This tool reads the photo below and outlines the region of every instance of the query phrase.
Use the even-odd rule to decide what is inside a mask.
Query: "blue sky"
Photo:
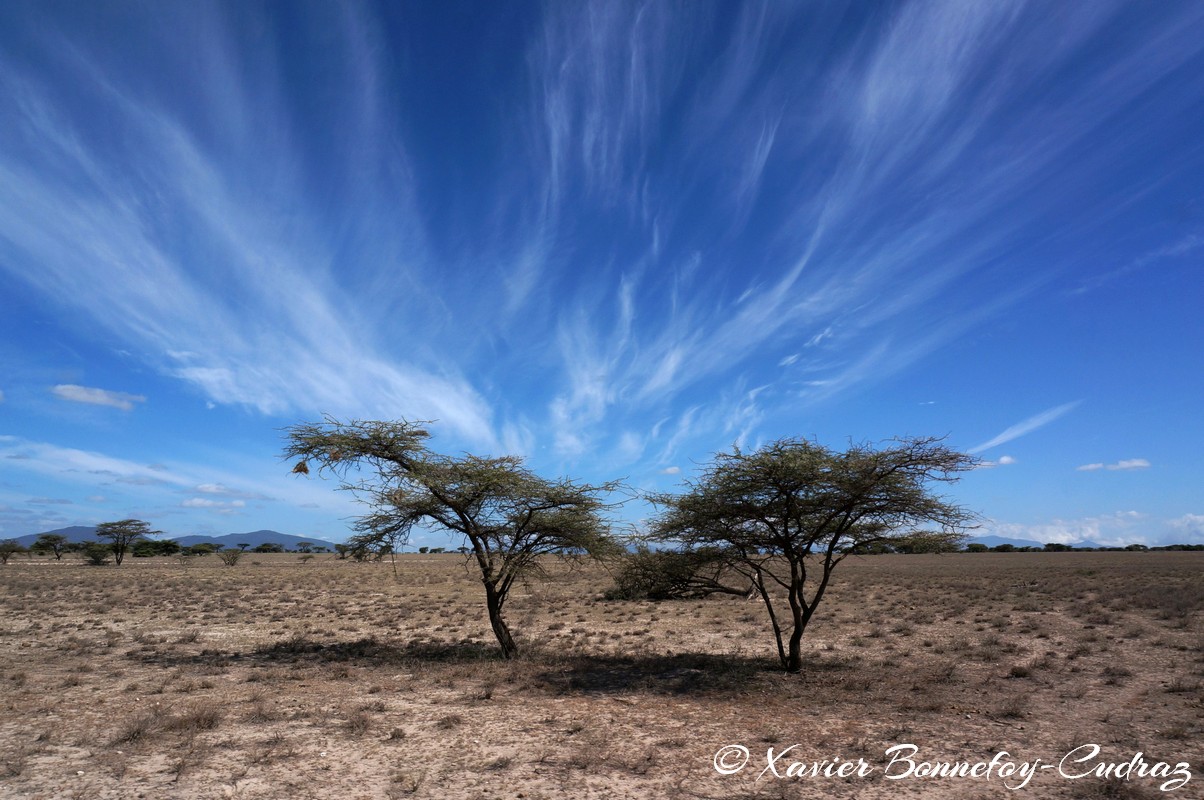
[[[340,540],[357,508],[329,482],[288,475],[281,428],[321,417],[436,420],[433,446],[446,452],[521,453],[541,473],[669,490],[718,450],[788,436],[812,436],[831,446],[903,435],[940,435],[989,462],[952,489],[955,498],[984,516],[982,535],[1106,543],[1204,541],[1201,400],[1204,396],[1204,6],[1198,3],[548,3],[13,3],[0,6],[0,537],[136,516],[173,535],[274,530]]]

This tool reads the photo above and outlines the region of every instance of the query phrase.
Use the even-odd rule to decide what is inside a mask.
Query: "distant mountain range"
[[[223,548],[234,547],[245,544],[251,549],[265,543],[276,543],[288,550],[296,550],[298,543],[303,542],[333,550],[334,543],[316,538],[295,536],[272,530],[260,530],[246,533],[236,533],[219,536],[190,535],[179,537],[162,537],[173,539],[183,546],[188,547],[203,543],[211,543]],[[1018,548],[1029,547],[1043,548],[1046,543],[1024,539],[1015,539],[989,535],[970,538],[965,543],[979,543],[993,548],[1006,543]],[[44,532],[64,536],[71,542],[96,540],[96,528],[91,526],[73,526]],[[1090,541],[1082,541],[1069,546],[1080,549],[1100,549],[1106,546]],[[41,534],[30,534],[16,539],[21,544],[29,547]]]
[[[178,537],[165,536],[160,538],[173,539],[183,546],[188,547],[203,543],[211,543],[223,548],[247,544],[251,550],[261,544],[270,543],[279,544],[288,550],[296,550],[299,542],[307,542],[313,546],[321,546],[334,550],[334,543],[311,537],[300,537],[282,533],[272,530],[259,530],[246,533],[237,533],[220,536],[211,536],[193,535]],[[62,535],[70,542],[92,541],[96,540],[96,528],[92,526],[73,526],[49,531],[43,533]],[[25,546],[30,546],[42,533],[18,537],[16,541]]]
[[[993,548],[1004,544],[1009,544],[1017,548],[1028,547],[1044,548],[1045,543],[1033,540],[1017,539],[989,535],[987,536],[974,537],[966,540],[966,544],[979,543]],[[1071,544],[1070,547],[1078,549],[1099,549],[1106,546],[1090,541],[1085,541]]]

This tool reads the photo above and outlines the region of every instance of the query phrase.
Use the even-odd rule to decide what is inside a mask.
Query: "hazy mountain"
[[[230,534],[216,537],[195,535],[185,536],[176,538],[177,542],[186,547],[201,543],[213,543],[223,547],[236,547],[241,544],[248,544],[252,550],[260,544],[271,543],[279,544],[290,550],[294,550],[299,542],[307,542],[314,546],[323,546],[333,551],[334,543],[312,537],[297,536],[285,534],[272,530],[260,530],[254,532]]]
[[[305,541],[314,546],[323,546],[333,551],[334,543],[312,537],[295,536],[271,530],[260,530],[254,532],[230,534],[221,536],[192,535],[177,537],[168,535],[160,538],[173,539],[185,547],[203,543],[212,543],[224,548],[247,544],[252,548],[265,543],[276,543],[289,550],[295,550],[299,542]],[[72,526],[44,532],[65,536],[69,542],[96,541],[96,528],[92,526]],[[19,536],[16,541],[28,548],[42,533]]]
[[[59,529],[17,537],[19,543],[27,547],[33,544],[43,533],[50,534],[57,534],[66,537],[68,541],[74,543],[96,539],[96,528],[92,526],[73,526]]]
[[[1044,548],[1045,543],[1026,539],[1016,539],[990,535],[969,538],[965,544],[978,543],[983,544],[993,548],[1003,544],[1009,544],[1018,548],[1029,547]],[[1103,545],[1089,541],[1069,544],[1072,548],[1095,549],[1103,548]]]

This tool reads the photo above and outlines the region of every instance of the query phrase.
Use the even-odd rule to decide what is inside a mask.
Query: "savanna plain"
[[[841,565],[804,641],[808,656],[801,674],[781,672],[763,604],[737,597],[658,602],[606,600],[607,570],[548,560],[545,576],[515,589],[505,611],[522,650],[517,660],[501,660],[488,623],[479,582],[459,555],[405,555],[379,563],[252,553],[232,567],[213,558],[130,558],[121,566],[91,567],[74,558],[14,557],[0,572],[0,797],[11,798],[661,798],[989,798],[1107,798],[1204,797],[1204,580],[1204,552],[1109,552],[853,556]],[[999,777],[888,777],[888,747],[915,744],[915,762],[986,762],[1005,750],[1010,761],[1052,763],[1085,744],[1099,745],[1098,764],[1189,763],[1191,780],[1168,792],[1154,776],[1064,778],[1057,769],[1039,770],[1021,790]],[[865,761],[869,774],[785,776],[789,763]],[[748,748],[748,765],[725,776],[715,769],[715,754],[731,744]],[[765,753],[791,747],[772,773]],[[720,765],[739,764],[739,749]]]

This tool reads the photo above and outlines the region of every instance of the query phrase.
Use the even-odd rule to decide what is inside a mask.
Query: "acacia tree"
[[[14,555],[19,553],[26,552],[26,548],[14,539],[6,539],[0,542],[0,564],[7,564],[8,560]]]
[[[300,458],[292,471],[308,475],[311,463],[336,475],[370,510],[354,524],[358,534],[351,539],[352,550],[404,545],[415,525],[430,525],[463,537],[480,574],[490,623],[505,659],[519,651],[502,611],[514,582],[538,571],[543,554],[608,556],[618,549],[601,514],[606,507],[601,496],[617,488],[616,483],[594,486],[541,478],[526,468],[522,459],[512,456],[489,458],[470,455],[452,457],[435,453],[425,446],[430,434],[419,424],[406,421],[339,421],[329,418],[321,423],[289,427],[285,458]]]
[[[61,560],[64,551],[69,543],[67,537],[60,534],[44,533],[39,535],[31,548],[34,552],[52,552],[56,560]]]
[[[653,494],[649,499],[661,509],[650,528],[650,540],[681,545],[688,551],[704,550],[711,570],[719,558],[727,569],[744,577],[763,600],[773,628],[781,665],[790,672],[802,669],[801,640],[829,584],[834,568],[851,553],[880,543],[922,540],[931,544],[958,542],[973,515],[931,492],[928,484],[953,482],[977,460],[944,446],[939,438],[897,439],[881,449],[861,444],[841,453],[802,439],[782,439],[747,454],[739,448],[717,455],[696,482],[688,482],[684,494]],[[715,590],[735,592],[736,588],[723,586],[712,571],[701,585],[712,584]],[[937,532],[916,533],[920,526],[936,526]],[[785,609],[779,605],[785,593]]]
[[[121,521],[101,523],[96,526],[96,534],[99,538],[109,540],[110,545],[116,565],[120,566],[129,547],[136,542],[162,532],[151,530],[149,524],[143,521],[134,519],[126,519]]]

